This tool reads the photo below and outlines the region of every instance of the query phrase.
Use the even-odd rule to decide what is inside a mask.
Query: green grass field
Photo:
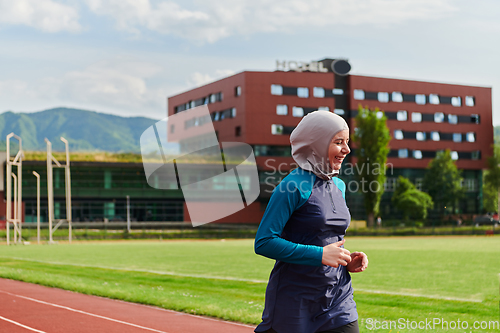
[[[253,240],[184,241],[131,241],[97,242],[52,245],[0,246],[0,276],[98,295],[159,306],[167,308],[255,324],[259,323],[264,301],[266,282],[274,261],[253,254]],[[499,307],[500,237],[378,237],[374,238],[348,237],[345,246],[349,250],[365,251],[371,261],[367,271],[352,275],[362,333],[376,327],[373,320],[378,320],[381,327],[384,320],[416,322],[441,318],[449,322],[466,321],[471,325],[476,321],[500,321]],[[500,332],[500,329],[475,330],[470,327],[467,331]],[[396,330],[418,332],[426,330],[410,330],[400,327]]]

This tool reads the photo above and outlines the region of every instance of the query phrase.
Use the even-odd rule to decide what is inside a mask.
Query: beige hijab
[[[292,132],[290,138],[293,158],[301,168],[312,172],[319,177],[323,179],[330,179],[340,172],[337,170],[333,170],[330,166],[328,155],[328,150],[330,142],[337,133],[343,130],[350,129],[344,119],[336,114],[328,111],[315,111],[306,115]]]

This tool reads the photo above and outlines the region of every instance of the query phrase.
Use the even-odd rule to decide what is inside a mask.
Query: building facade
[[[189,91],[168,98],[168,117],[207,103],[219,141],[244,142],[252,146],[256,157],[261,185],[260,199],[238,213],[221,220],[221,222],[259,222],[274,186],[295,167],[291,154],[289,136],[302,117],[315,110],[327,110],[343,116],[353,131],[356,127],[354,119],[359,107],[378,108],[385,113],[391,136],[385,192],[381,205],[381,217],[397,217],[398,213],[389,203],[399,175],[407,177],[421,190],[425,169],[438,151],[449,149],[458,169],[462,170],[466,195],[456,208],[456,212],[466,214],[480,213],[482,209],[482,170],[487,167],[487,157],[492,155],[493,134],[491,88],[355,75],[334,72],[334,59],[327,59],[317,62],[288,66],[293,70],[268,72],[245,71]],[[347,199],[353,218],[365,218],[361,194],[356,189],[355,177],[344,169],[342,177],[348,186]],[[344,163],[355,163],[354,152]],[[284,63],[278,62],[278,67],[286,67]]]

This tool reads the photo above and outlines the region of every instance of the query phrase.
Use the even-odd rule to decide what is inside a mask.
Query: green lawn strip
[[[355,292],[355,298],[357,305],[359,317],[360,332],[389,332],[392,328],[394,332],[470,332],[493,332],[498,330],[478,330],[471,328],[475,321],[480,322],[500,321],[498,303],[494,302],[485,302],[479,303],[438,300],[420,297],[409,297]],[[469,329],[465,330],[456,330],[450,328],[446,329],[445,321],[450,325],[466,321]],[[391,321],[397,326],[395,331],[394,326],[384,329],[383,324]],[[416,325],[421,324],[424,329],[419,329]],[[494,323],[492,327],[496,328],[498,324]],[[431,324],[432,329],[427,325]]]
[[[236,281],[172,276],[159,274],[50,264],[8,259],[0,259],[0,276],[13,279],[95,295],[161,307],[174,310],[252,324],[259,324],[264,302],[265,284]],[[355,292],[355,299],[357,303],[361,329],[362,332],[370,332],[367,319],[382,321],[387,320],[397,321],[401,319],[418,322],[426,319],[441,318],[447,321],[467,321],[471,324],[475,321],[483,321],[498,320],[498,303],[492,301],[479,303],[430,299],[423,297],[411,297],[359,292]],[[424,330],[410,330],[415,333]],[[399,328],[400,332],[410,331]]]
[[[255,323],[259,322],[263,307],[265,288],[265,284],[247,282],[197,278],[190,278],[139,272],[59,265],[4,259],[0,259],[0,276],[2,277],[64,289],[86,294],[100,296],[132,302],[152,305],[164,308],[200,315],[205,315],[223,319],[248,323]]]

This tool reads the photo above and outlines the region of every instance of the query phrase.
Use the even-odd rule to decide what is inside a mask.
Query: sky
[[[276,69],[276,61],[291,60],[308,62],[325,58],[347,58],[352,66],[351,74],[365,75],[491,87],[493,96],[493,125],[500,125],[500,19],[500,1],[430,0],[210,0],[0,0],[0,112],[34,112],[56,107],[71,107],[125,116],[144,116],[157,119],[166,118],[167,97],[245,70],[272,71]]]

